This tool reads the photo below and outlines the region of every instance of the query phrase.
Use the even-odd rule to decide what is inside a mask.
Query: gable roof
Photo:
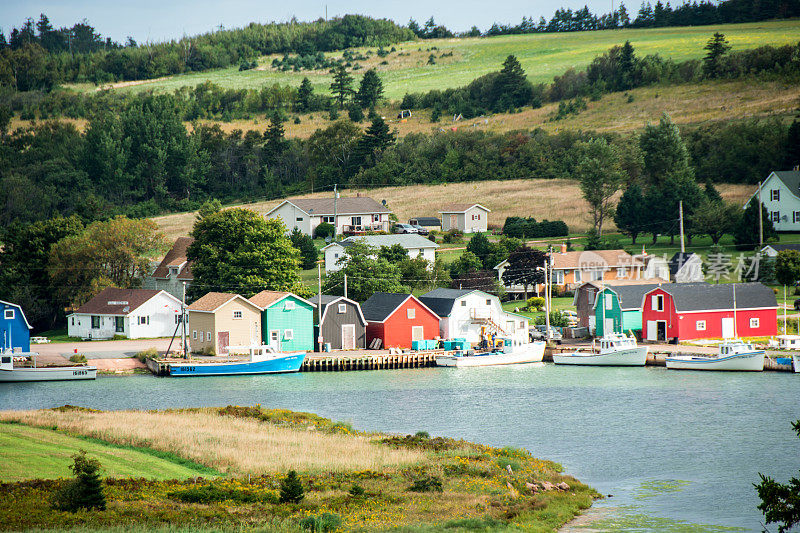
[[[439,245],[418,234],[394,234],[392,235],[377,235],[355,236],[348,237],[342,241],[334,242],[322,248],[327,250],[330,246],[337,245],[346,248],[360,241],[370,246],[379,248],[383,246],[392,246],[399,243],[404,249],[427,248],[432,248],[437,249]]]
[[[361,319],[363,325],[365,325],[367,321],[361,309],[361,307],[356,301],[340,296],[322,295],[321,300],[322,300],[320,312],[319,324],[322,324],[325,319],[329,305],[336,303],[349,303],[355,307]],[[313,299],[319,298],[318,296]]]
[[[438,318],[438,315],[425,304],[411,294],[376,292],[367,300],[361,304],[361,311],[368,322],[383,322],[387,319],[400,307],[409,299],[413,299],[425,309]]]
[[[676,252],[668,262],[669,271],[671,276],[674,278],[675,274],[681,270],[685,264],[686,264],[690,261],[695,261],[701,258],[696,253],[690,252]]]
[[[134,289],[122,289],[109,287],[103,290],[90,300],[78,308],[75,313],[85,314],[106,315],[127,315],[133,312],[158,294],[162,293],[179,303],[181,302],[170,294],[162,290]]]
[[[27,320],[26,316],[25,316],[24,312],[19,304],[15,304],[10,302],[0,300],[0,304],[3,304],[14,307],[19,310],[19,312],[21,315],[28,329],[33,329],[32,327]]]
[[[635,284],[625,285],[607,286],[602,289],[616,294],[619,304],[621,310],[642,309],[643,296],[648,292],[660,286],[660,284],[654,283],[647,284]],[[599,298],[596,298],[592,309],[596,308]]]
[[[192,237],[179,237],[152,274],[152,277],[158,279],[167,279],[169,276],[169,266],[179,266],[183,265],[178,274],[178,279],[185,280],[192,280],[191,265],[187,258],[187,250],[194,240]]]
[[[463,213],[474,207],[479,207],[487,212],[491,212],[491,210],[480,204],[476,203],[455,203],[442,206],[440,213]]]
[[[700,283],[685,283],[665,284],[650,290],[648,294],[654,290],[661,289],[671,295],[677,312],[686,312],[710,310],[733,310],[733,292],[735,286],[736,296],[736,305],[738,309],[771,308],[777,308],[776,296],[772,289],[759,282],[728,284],[710,284],[702,282]],[[643,302],[647,295],[643,296]]]
[[[766,245],[762,248],[762,252],[767,248],[771,248],[777,252],[788,250],[796,250],[800,251],[800,243],[796,244],[770,244]]]
[[[412,220],[416,222],[417,225],[425,227],[431,227],[440,226],[442,221],[437,217],[432,217],[425,216],[421,217],[413,217],[408,220],[410,224]]]
[[[316,307],[316,305],[290,292],[282,291],[272,291],[264,290],[249,298],[249,301],[262,309],[266,309],[283,299],[288,297],[292,297],[313,307]]]
[[[265,215],[267,216],[285,204],[290,203],[307,214],[315,216],[330,215],[370,214],[379,213],[392,213],[389,209],[380,203],[369,197],[339,197],[334,203],[334,198],[302,198],[286,200],[270,211]]]
[[[474,292],[483,292],[476,289],[459,289],[437,288],[420,297],[419,300],[431,309],[440,317],[446,317],[450,315],[456,300]]]
[[[554,270],[568,270],[586,268],[595,268],[602,266],[609,268],[621,266],[629,267],[634,266],[641,266],[641,262],[622,249],[611,250],[575,251],[560,253],[554,253],[550,254]]]
[[[781,181],[794,196],[800,198],[800,171],[772,171],[767,179],[769,179],[773,174]],[[757,197],[758,193],[758,187],[756,190],[748,199],[745,204],[745,208],[753,198]],[[764,187],[762,183],[761,192],[763,201]]]
[[[239,299],[260,311],[264,310],[255,304],[241,296],[237,294],[231,293],[209,292],[188,306],[188,310],[192,311],[212,313],[229,302],[235,299]]]

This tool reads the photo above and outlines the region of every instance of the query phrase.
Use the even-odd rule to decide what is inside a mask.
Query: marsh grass
[[[67,411],[0,411],[0,421],[18,421],[23,424],[57,429],[118,444],[139,447],[147,447],[179,456],[225,473],[238,474],[258,474],[286,471],[290,469],[305,472],[340,472],[356,470],[379,470],[418,463],[424,455],[412,450],[374,446],[367,437],[309,431],[303,432],[245,418],[224,417],[209,409],[190,412],[154,412],[132,411],[103,412]]]

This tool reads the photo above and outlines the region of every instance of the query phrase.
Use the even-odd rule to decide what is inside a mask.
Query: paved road
[[[60,356],[68,358],[75,353],[83,354],[89,359],[110,359],[130,357],[139,352],[153,347],[162,352],[166,350],[171,338],[158,338],[156,339],[143,339],[127,340],[74,342],[43,344],[32,344],[31,350],[39,353],[43,358],[47,358]],[[173,346],[180,346],[180,339],[177,339]]]

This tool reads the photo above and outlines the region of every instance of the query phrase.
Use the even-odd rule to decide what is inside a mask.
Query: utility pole
[[[347,298],[348,296],[348,295],[347,274],[344,274],[344,297]]]
[[[758,199],[759,203],[758,208],[759,235],[759,253],[763,247],[763,218],[762,211],[763,207],[762,198],[762,181],[760,181],[758,191]]]
[[[546,338],[548,345],[551,339],[550,324],[550,304],[549,271],[548,262],[546,259],[544,264],[545,280],[545,310]]]
[[[322,263],[318,262],[318,316],[318,351],[321,353],[323,350],[323,337],[321,328],[322,304],[322,297],[321,274],[321,264]]]
[[[333,240],[336,241],[337,232],[338,228],[338,217],[337,210],[338,192],[337,190],[338,184],[334,184],[334,231]]]
[[[681,254],[685,253],[684,238],[684,227],[683,208],[682,199],[679,202],[679,208],[680,228],[680,232]]]
[[[182,345],[183,349],[184,359],[188,358],[187,340],[186,333],[186,307],[185,303],[186,297],[186,281],[182,282],[183,288],[182,302],[181,311],[182,333]]]

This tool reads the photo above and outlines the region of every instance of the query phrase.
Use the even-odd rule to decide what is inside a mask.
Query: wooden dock
[[[300,370],[302,372],[322,372],[390,369],[403,369],[431,367],[435,366],[435,356],[444,352],[440,350],[397,354],[360,354],[346,355],[338,354],[333,356],[315,355],[307,356]]]

